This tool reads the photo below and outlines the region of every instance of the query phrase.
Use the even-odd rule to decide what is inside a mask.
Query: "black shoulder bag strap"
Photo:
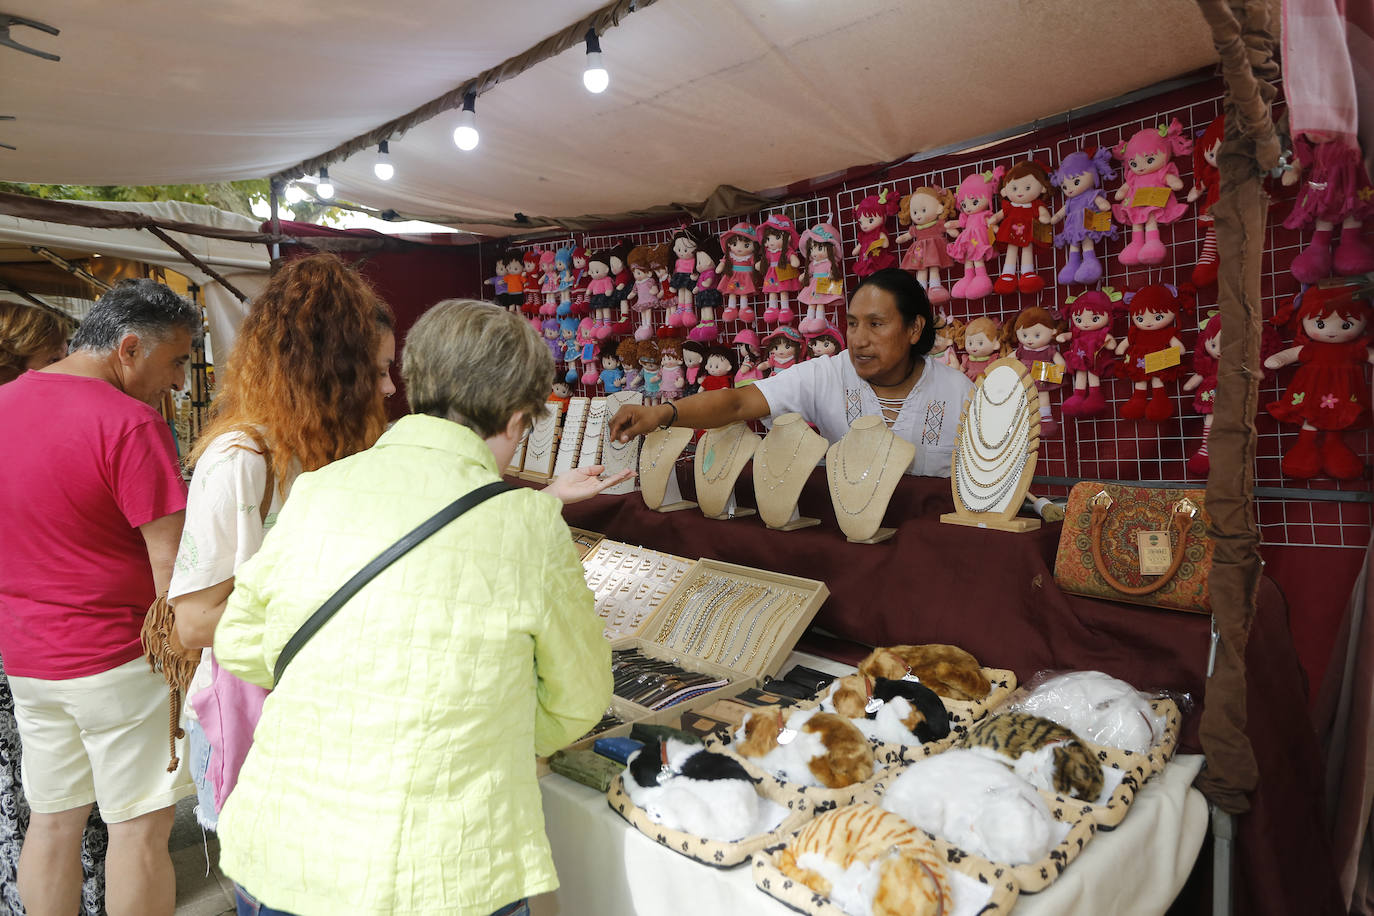
[[[516,487],[503,481],[497,481],[478,488],[459,498],[407,534],[376,557],[338,589],[299,629],[285,645],[274,667],[274,684],[279,684],[286,667],[299,651],[332,616],[368,582],[413,548],[466,512],[492,497]]]

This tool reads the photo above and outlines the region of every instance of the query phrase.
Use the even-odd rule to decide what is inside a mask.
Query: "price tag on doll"
[[[1147,354],[1144,358],[1144,369],[1147,374],[1155,373],[1179,365],[1181,361],[1181,351],[1173,346],[1165,349]]]
[[[1031,374],[1033,379],[1037,381],[1056,384],[1062,383],[1064,376],[1064,368],[1053,362],[1036,360],[1032,362]]]
[[[779,281],[787,281],[795,279],[799,276],[799,270],[784,262],[785,263],[779,263],[776,269],[776,276]]]
[[[786,745],[791,743],[798,736],[798,731],[790,728],[783,728],[777,735],[777,741],[778,745]]]
[[[1139,531],[1136,536],[1140,559],[1140,571],[1142,575],[1161,575],[1167,572],[1172,562],[1172,550],[1168,531]]]
[[[1153,207],[1162,208],[1167,206],[1172,191],[1166,187],[1136,188],[1131,200],[1131,207]]]
[[[820,295],[828,295],[842,296],[844,292],[843,282],[834,278],[824,277],[816,278],[816,292]]]
[[[1084,229],[1088,231],[1098,231],[1103,232],[1110,231],[1112,226],[1110,213],[1089,208],[1083,212],[1083,219]]]

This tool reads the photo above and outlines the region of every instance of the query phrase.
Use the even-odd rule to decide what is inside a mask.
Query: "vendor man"
[[[972,385],[962,373],[930,358],[936,322],[926,293],[915,278],[898,268],[876,272],[859,285],[848,306],[847,349],[836,355],[815,358],[745,387],[706,392],[655,406],[623,406],[612,420],[610,434],[623,442],[662,427],[718,428],[736,422],[798,412],[832,444],[843,437],[857,417],[881,416],[892,432],[917,447],[907,474],[949,477],[960,412]]]

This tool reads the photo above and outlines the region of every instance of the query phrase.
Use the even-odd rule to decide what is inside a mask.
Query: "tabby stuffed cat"
[[[874,771],[874,754],[869,742],[853,723],[841,716],[812,709],[797,711],[787,718],[780,707],[763,707],[746,716],[734,748],[741,757],[755,760],[760,767],[789,782],[814,783],[833,789],[843,788],[871,778]]]
[[[967,748],[985,753],[992,752],[1004,763],[1010,763],[1016,773],[1038,788],[1090,802],[1098,802],[1104,783],[1102,768],[1094,753],[1070,730],[1048,719],[1022,712],[1007,712],[985,719],[971,729],[964,743]]]
[[[979,701],[985,699],[991,690],[991,686],[977,659],[965,650],[951,645],[931,644],[927,645],[901,645],[875,649],[858,667],[859,673],[875,678],[901,679],[910,673],[940,696],[961,701]]]
[[[779,868],[784,874],[829,899],[835,905],[850,913],[871,912],[876,916],[939,916],[953,911],[948,878],[942,861],[924,835],[898,816],[865,802],[828,812],[809,822],[779,854]],[[878,868],[880,877],[872,900],[861,899],[868,875],[850,868],[856,863]]]

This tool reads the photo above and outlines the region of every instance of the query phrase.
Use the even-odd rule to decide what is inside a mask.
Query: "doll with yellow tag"
[[[1123,419],[1142,419],[1159,422],[1173,415],[1174,404],[1163,384],[1185,374],[1181,359],[1187,352],[1177,334],[1177,319],[1181,312],[1193,308],[1194,296],[1191,286],[1179,288],[1163,284],[1151,284],[1126,297],[1130,325],[1126,338],[1117,345],[1116,354],[1123,357],[1123,373],[1135,383],[1132,398],[1120,409]]]
[[[898,213],[899,223],[907,229],[897,237],[897,244],[911,242],[901,260],[900,267],[914,275],[924,288],[931,303],[937,305],[947,302],[951,294],[941,283],[941,270],[946,270],[954,264],[947,247],[946,223],[955,211],[954,195],[944,188],[919,187],[901,199]]]
[[[1052,185],[1045,167],[1032,160],[1015,164],[1004,176],[999,193],[1002,199],[1001,210],[990,219],[989,226],[996,229],[996,241],[1005,251],[1002,273],[993,285],[993,292],[1004,294],[1016,292],[1033,295],[1044,288],[1044,280],[1035,271],[1035,249],[1048,250],[1052,232],[1050,225],[1051,214],[1043,199]]]
[[[970,381],[977,382],[984,374],[988,365],[1000,357],[1007,356],[1010,352],[1005,340],[1001,323],[994,317],[980,317],[969,321],[956,341],[963,349],[965,354],[960,367]]]
[[[1114,147],[1114,154],[1123,164],[1124,181],[1114,195],[1113,213],[1119,223],[1131,226],[1129,242],[1117,257],[1124,266],[1161,264],[1166,258],[1166,249],[1160,237],[1159,226],[1175,222],[1187,211],[1187,206],[1174,196],[1184,185],[1173,157],[1190,153],[1193,143],[1184,135],[1181,123],[1175,117],[1170,124],[1138,131],[1130,140]]]
[[[747,323],[753,321],[754,313],[748,298],[756,293],[755,255],[758,245],[757,227],[747,222],[740,222],[719,236],[724,255],[716,266],[719,292],[726,297],[726,305],[720,317],[726,321],[740,320]]]
[[[851,257],[855,258],[854,271],[857,276],[864,278],[880,270],[897,266],[895,251],[888,233],[888,221],[897,211],[897,201],[890,189],[882,188],[874,195],[867,196],[856,205],[853,211],[858,231],[858,239],[851,253]]]
[[[794,316],[790,306],[791,296],[801,290],[799,246],[799,236],[791,220],[783,214],[772,214],[760,227],[763,257],[755,266],[763,274],[762,291],[767,297],[767,305],[762,318],[768,324],[789,324]]]
[[[1058,170],[1051,175],[1051,182],[1064,193],[1065,203],[1050,219],[1050,225],[1064,224],[1053,240],[1056,247],[1068,249],[1067,259],[1057,278],[1060,285],[1075,283],[1092,285],[1102,278],[1103,269],[1094,249],[1094,244],[1116,236],[1117,230],[1111,218],[1111,206],[1103,192],[1104,183],[1117,177],[1117,171],[1111,166],[1111,151],[1103,146],[1092,152],[1076,151],[1065,157]]]
[[[798,301],[807,306],[807,314],[799,324],[799,330],[805,335],[817,333],[827,327],[826,307],[844,305],[845,299],[839,235],[830,223],[821,223],[810,228],[801,237],[801,248],[806,257],[807,286],[798,296]]]
[[[1066,327],[1047,309],[1036,305],[1022,310],[1008,326],[1007,344],[1015,346],[1015,355],[1029,371],[1038,392],[1041,437],[1057,436],[1059,425],[1052,415],[1049,392],[1062,384],[1067,363],[1056,343],[1058,336]]]

